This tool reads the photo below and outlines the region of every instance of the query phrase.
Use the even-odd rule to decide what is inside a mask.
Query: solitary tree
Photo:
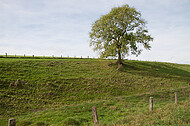
[[[118,57],[117,62],[117,64],[122,64],[122,57],[126,56],[127,55],[133,54],[137,56],[141,53],[143,46],[146,50],[151,48],[149,42],[154,40],[153,39],[149,34],[148,36],[148,31],[145,25],[146,25],[146,21],[141,17],[141,13],[136,10],[135,8],[131,7],[128,6],[130,5],[123,5],[125,6],[117,7],[113,8],[108,14],[101,16],[97,21],[96,20],[92,26],[91,32],[89,33],[90,39],[90,46],[93,46],[93,50],[95,51],[99,51],[100,57],[102,58],[106,58],[110,56],[114,57]]]

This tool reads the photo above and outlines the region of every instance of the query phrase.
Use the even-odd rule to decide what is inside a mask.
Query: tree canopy
[[[128,5],[124,5],[120,7],[111,8],[113,9],[107,14],[102,16],[98,20],[94,22],[92,26],[91,31],[89,34],[90,38],[90,46],[92,46],[94,51],[98,51],[100,55],[101,58],[106,58],[110,56],[114,57],[118,57],[117,63],[121,64],[122,62],[121,58],[132,54],[137,56],[141,53],[143,46],[146,50],[151,48],[150,43],[153,39],[148,33],[148,31],[146,25],[146,21],[141,17],[141,13],[136,10],[135,8],[131,7]]]

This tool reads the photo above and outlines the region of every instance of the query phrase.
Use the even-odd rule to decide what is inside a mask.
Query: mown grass
[[[91,107],[95,105],[98,109],[100,124],[103,125],[128,124],[125,122],[130,122],[129,125],[134,124],[128,120],[133,119],[134,113],[141,115],[138,113],[148,113],[148,100],[150,96],[153,96],[158,103],[155,107],[156,111],[158,111],[173,102],[174,92],[179,90],[181,97],[181,107],[189,105],[188,98],[189,89],[188,84],[190,81],[190,66],[177,64],[153,62],[135,61],[125,61],[122,68],[119,72],[113,60],[85,59],[48,59],[8,58],[0,58],[0,96],[1,100],[0,105],[1,110],[0,113],[0,125],[7,125],[7,119],[11,117],[15,117],[19,125],[68,125],[70,121],[74,125],[93,125]],[[120,101],[121,97],[127,101],[127,108],[123,107],[123,102]],[[186,121],[190,119],[185,116]],[[165,123],[159,122],[161,124]]]

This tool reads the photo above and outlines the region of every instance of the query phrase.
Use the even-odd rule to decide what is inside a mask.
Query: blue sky
[[[102,15],[106,14],[114,7],[120,6],[127,4],[134,7],[142,13],[142,17],[148,22],[147,26],[150,34],[155,38],[151,45],[152,49],[149,51],[144,50],[141,55],[137,57],[133,56],[126,57],[128,59],[169,62],[190,64],[190,43],[189,39],[190,33],[190,0],[0,0],[0,55],[7,53],[10,54],[25,55],[42,55],[49,56],[53,55],[58,56],[69,56],[98,57],[97,53],[92,51],[92,48],[89,47],[89,33],[93,22],[97,20]]]

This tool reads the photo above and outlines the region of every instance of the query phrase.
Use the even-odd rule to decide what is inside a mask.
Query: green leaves
[[[89,32],[90,42],[90,46],[92,46],[94,50],[95,51],[99,51],[100,53],[100,57],[105,58],[106,56],[106,58],[110,56],[117,56],[120,58],[122,58],[118,55],[126,56],[125,55],[135,54],[133,55],[139,55],[142,50],[140,47],[141,44],[145,49],[150,49],[151,47],[149,43],[149,42],[154,40],[153,39],[149,34],[148,36],[148,31],[145,26],[146,22],[142,17],[141,19],[141,13],[139,12],[134,8],[129,7],[129,5],[123,5],[125,6],[112,8],[112,9],[109,14],[104,15],[92,25],[92,28],[90,34]]]

